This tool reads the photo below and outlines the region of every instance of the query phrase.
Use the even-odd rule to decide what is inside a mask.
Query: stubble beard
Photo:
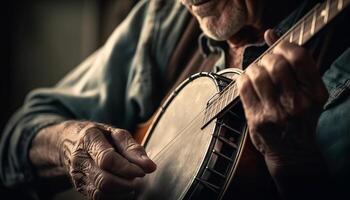
[[[224,13],[221,15],[218,12],[218,17],[210,17],[199,20],[201,29],[203,30],[204,34],[213,39],[219,41],[223,41],[227,40],[235,34],[243,27],[245,23],[246,17],[244,10],[241,9],[236,6],[230,6],[225,12],[228,12],[226,16],[222,16],[222,15],[226,15]]]

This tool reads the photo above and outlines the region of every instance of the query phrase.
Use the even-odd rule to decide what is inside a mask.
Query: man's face
[[[247,11],[246,6],[244,0],[181,0],[182,2],[198,20],[201,28],[206,35],[216,40],[227,40],[236,33],[246,24],[247,18]]]

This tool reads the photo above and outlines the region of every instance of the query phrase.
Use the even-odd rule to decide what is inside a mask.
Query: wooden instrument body
[[[228,83],[229,80],[235,80],[240,73],[238,69],[228,69],[219,74],[200,73],[192,76],[183,83],[172,93],[158,112],[142,143],[150,157],[158,166],[156,172],[146,176],[141,190],[138,197],[140,199],[228,199],[241,197],[253,199],[265,196],[272,200],[276,193],[273,184],[262,159],[251,144],[247,133],[243,110],[238,99],[232,105],[230,109],[220,115],[203,128],[204,110]]]

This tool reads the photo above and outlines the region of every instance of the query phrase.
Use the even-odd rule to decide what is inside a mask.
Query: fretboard
[[[312,37],[316,34],[329,23],[350,4],[350,0],[326,0],[324,3],[318,4],[307,14],[301,19],[275,43],[249,66],[248,67],[252,67],[253,64],[259,63],[264,56],[269,53],[282,41],[288,41],[297,44],[301,46],[308,42]],[[228,108],[238,99],[239,94],[235,84],[231,83],[222,91],[218,97],[209,104],[206,109],[203,127]]]

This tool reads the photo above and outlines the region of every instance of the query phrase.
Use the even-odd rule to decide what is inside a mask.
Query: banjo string
[[[205,111],[205,109],[198,113],[180,132],[179,130],[175,137],[168,142],[158,153],[156,153],[152,159],[155,161],[160,161],[164,152],[170,148],[173,144],[175,144],[178,139],[182,137],[179,136],[181,136],[185,133],[190,133],[194,135],[197,134],[201,132],[200,129],[200,125],[199,127],[201,120],[200,119],[201,114]],[[198,129],[199,129],[199,130],[195,130]]]

